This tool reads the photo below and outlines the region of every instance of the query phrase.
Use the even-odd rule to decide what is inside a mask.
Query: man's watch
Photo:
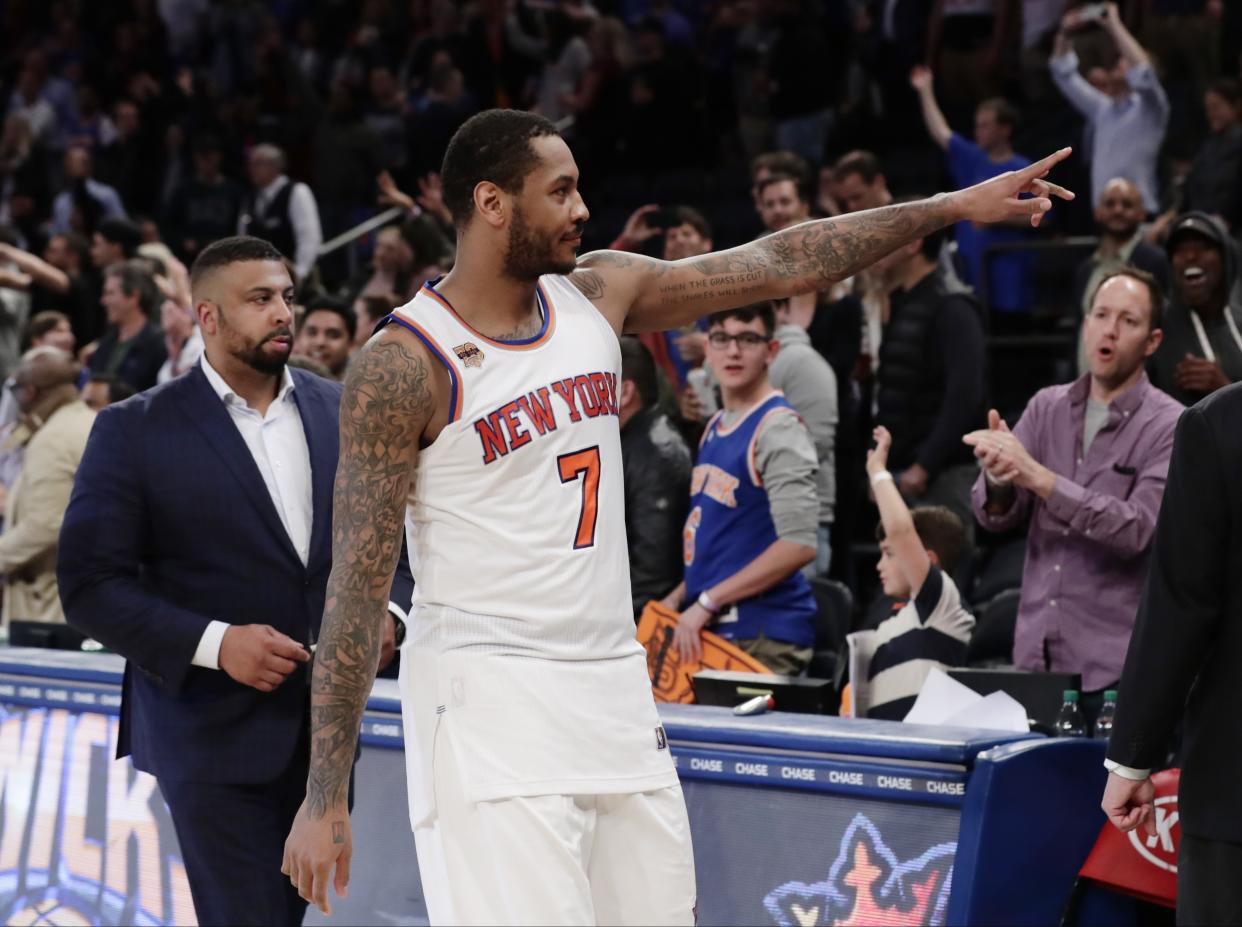
[[[395,647],[400,648],[403,644],[405,640],[407,631],[405,621],[394,613],[390,611],[389,613],[392,617],[394,622],[394,635]]]

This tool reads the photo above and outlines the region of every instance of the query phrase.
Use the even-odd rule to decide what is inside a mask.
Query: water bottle
[[[1079,692],[1075,690],[1064,690],[1062,706],[1058,715],[1056,723],[1056,736],[1061,737],[1085,737],[1086,731],[1084,720],[1079,703]]]
[[[1117,694],[1116,690],[1105,690],[1102,707],[1095,724],[1094,739],[1107,741],[1111,735],[1116,707]]]

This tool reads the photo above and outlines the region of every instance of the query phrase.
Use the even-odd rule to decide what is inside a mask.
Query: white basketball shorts
[[[680,785],[631,794],[533,796],[474,802],[468,799],[449,738],[438,738],[434,757],[435,813],[414,831],[421,880],[432,925],[691,925],[695,922],[696,886],[689,824]]]

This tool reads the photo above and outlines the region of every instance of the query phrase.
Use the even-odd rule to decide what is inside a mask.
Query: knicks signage
[[[618,416],[617,376],[610,372],[595,372],[562,379],[511,400],[490,413],[475,420],[473,424],[481,444],[483,464],[488,464],[531,442],[535,438],[556,431],[563,421],[574,423],[603,415]]]
[[[113,925],[197,924],[186,877],[168,810],[152,776],[134,770],[128,760],[114,760],[117,719],[102,714],[43,708],[18,708],[0,705],[0,793],[3,802],[0,820],[0,924]]]

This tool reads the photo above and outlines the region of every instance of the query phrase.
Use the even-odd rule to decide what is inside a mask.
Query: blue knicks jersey
[[[765,490],[756,467],[756,445],[765,421],[776,415],[797,415],[779,392],[773,392],[728,428],[722,426],[722,412],[713,417],[705,429],[691,483],[691,508],[683,534],[687,602],[746,566],[778,539]],[[799,571],[765,592],[737,603],[735,608],[725,611],[709,629],[727,639],[752,640],[762,632],[767,638],[810,647],[814,641],[815,602],[807,578]]]

